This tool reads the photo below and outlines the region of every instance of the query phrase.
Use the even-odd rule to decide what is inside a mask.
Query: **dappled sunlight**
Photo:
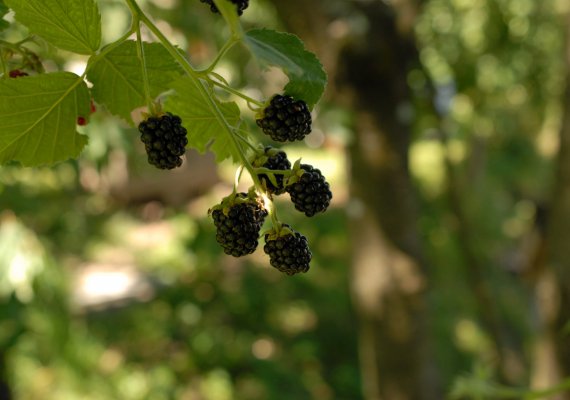
[[[310,90],[321,67],[304,71],[293,57],[262,43],[252,57],[252,37],[239,44],[240,31],[227,26],[223,17],[198,0],[137,0],[155,25],[176,47],[151,60],[150,75],[176,81],[196,68],[184,91],[169,83],[155,89],[144,86],[140,60],[149,48],[132,47],[132,65],[121,56],[107,66],[134,91],[123,98],[119,82],[112,81],[108,100],[92,91],[94,112],[75,128],[90,142],[75,160],[61,161],[53,166],[23,167],[7,160],[25,144],[10,146],[0,131],[0,334],[0,394],[7,381],[15,400],[374,400],[540,398],[528,388],[548,389],[558,384],[570,386],[562,366],[560,343],[568,329],[566,299],[560,292],[566,265],[564,253],[555,261],[549,260],[554,229],[561,221],[552,202],[567,192],[556,185],[565,170],[556,164],[568,144],[560,133],[570,119],[563,103],[568,67],[565,63],[564,13],[570,13],[569,0],[426,0],[418,10],[415,2],[319,0],[308,6],[301,0],[252,0],[240,20],[245,32],[263,26],[297,33],[318,56],[330,77],[322,100],[311,109],[313,132],[297,142],[273,143],[255,124],[271,94]],[[262,165],[263,147],[270,144],[285,151],[292,165],[298,160],[321,171],[333,194],[328,211],[309,217],[296,210],[289,193],[260,195],[266,208],[277,210],[263,221],[255,251],[240,258],[224,254],[210,210],[234,192],[247,192],[255,181],[248,173]],[[188,148],[179,147],[180,168],[165,171],[149,165],[146,149],[137,126],[154,106],[164,112],[179,107],[189,114]],[[288,276],[274,268],[264,250],[265,235],[285,223],[306,237],[312,257],[309,271]],[[93,58],[109,56],[104,47],[78,54],[59,52],[39,35],[29,42],[31,50],[45,55],[46,72],[64,69],[81,76]],[[102,47],[123,36],[136,40],[130,10],[124,0],[96,0],[102,18]],[[24,26],[2,28],[4,1],[0,4],[0,87],[12,85],[9,72],[23,56],[4,44],[20,41],[29,34]],[[121,116],[112,101],[138,103]],[[157,36],[143,23],[141,38],[157,42]],[[176,55],[190,58],[189,70],[181,71]],[[295,38],[285,34],[275,39],[282,47]],[[219,62],[207,69],[221,48],[225,51]],[[205,104],[219,113],[196,113]],[[0,109],[11,99],[1,92]],[[89,89],[98,87],[91,69]],[[38,154],[50,147],[38,141]],[[5,21],[16,21],[11,11]]]
[[[75,272],[72,297],[72,306],[79,309],[92,308],[99,308],[117,303],[123,303],[130,300],[147,301],[153,298],[155,293],[155,289],[135,267],[131,265],[88,264],[80,267]]]

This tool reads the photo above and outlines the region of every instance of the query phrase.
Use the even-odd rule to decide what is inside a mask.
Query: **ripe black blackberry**
[[[292,97],[287,95],[275,95],[271,100],[269,104],[262,112],[262,117],[256,120],[257,125],[268,135],[274,140],[280,142],[302,140],[305,136],[311,132],[312,117],[306,103],[302,100],[296,100]]]
[[[294,204],[296,209],[306,214],[306,216],[311,217],[317,213],[326,211],[332,198],[332,193],[329,185],[326,181],[320,170],[313,167],[307,164],[300,164],[299,168],[303,171],[297,181],[287,186],[286,190],[290,195],[291,199]]]
[[[141,122],[138,128],[141,134],[140,139],[145,145],[149,163],[161,169],[171,169],[181,166],[182,162],[181,156],[185,153],[185,148],[188,142],[186,129],[182,126],[180,117],[167,112],[167,113],[159,117],[152,116]]]
[[[254,252],[258,244],[259,233],[264,220],[268,213],[263,207],[259,200],[253,198],[245,193],[238,193],[223,200],[221,204],[215,207],[211,213],[217,230],[216,240],[222,247],[226,254],[238,257],[249,254]]]
[[[312,256],[306,237],[290,228],[287,224],[283,224],[279,233],[273,232],[267,233],[265,236],[266,243],[264,247],[264,252],[269,255],[271,266],[288,275],[293,275],[297,273],[304,273],[308,271],[310,267],[310,263]]]
[[[287,154],[282,150],[268,146],[264,150],[264,155],[254,161],[254,166],[258,166],[272,170],[290,170],[291,164],[287,157]],[[285,192],[284,181],[284,176],[281,174],[274,174],[277,185],[272,183],[267,174],[259,174],[258,177],[260,181],[266,188],[268,193],[278,195]]]
[[[249,2],[249,0],[229,0],[237,6],[237,12],[240,17],[242,15],[244,10],[248,8]],[[212,12],[215,13],[219,13],[219,11],[215,4],[214,4],[213,0],[199,0],[203,3],[205,3],[209,5]]]

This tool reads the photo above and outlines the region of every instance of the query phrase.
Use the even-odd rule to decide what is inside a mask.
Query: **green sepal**
[[[285,237],[291,235],[295,235],[296,232],[287,224],[279,222],[273,224],[273,228],[266,233],[266,242],[276,240],[279,238]]]
[[[301,168],[301,159],[297,159],[292,167],[290,176],[285,180],[284,185],[286,187],[290,186],[298,182],[303,174],[307,171]]]
[[[213,211],[217,210],[221,210],[227,216],[231,208],[236,205],[245,203],[250,204],[255,204],[259,206],[263,209],[265,209],[262,198],[258,194],[254,186],[249,188],[249,189],[247,194],[242,192],[233,192],[229,195],[222,199],[220,203],[208,210],[208,214],[211,215]]]
[[[241,37],[244,35],[239,19],[237,12],[237,6],[232,2],[228,0],[214,0],[216,7],[225,20],[228,25],[231,29],[233,33],[236,37]]]

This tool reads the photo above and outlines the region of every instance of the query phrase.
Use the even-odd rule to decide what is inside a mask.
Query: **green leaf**
[[[99,49],[101,41],[101,25],[100,16],[97,5],[94,0],[5,0],[6,4],[16,12],[16,19],[29,28],[30,32],[38,35],[59,48],[82,54],[92,54]]]
[[[188,146],[192,147],[203,153],[209,150],[215,153],[217,161],[232,157],[236,162],[240,162],[240,157],[225,126],[217,120],[216,115],[209,105],[211,101],[205,97],[207,93],[199,87],[202,83],[189,77],[185,77],[175,82],[172,87],[176,92],[166,100],[165,109],[181,117],[183,125],[188,131]],[[212,99],[230,126],[235,127],[240,123],[240,110],[235,102],[221,103],[214,99]]]
[[[76,132],[76,123],[78,116],[88,117],[90,112],[90,96],[86,85],[82,78],[69,72],[60,72],[51,74],[0,80],[0,164],[10,161],[18,161],[25,166],[35,166],[54,163],[78,156],[87,142],[87,137]]]
[[[137,55],[137,43],[133,41],[126,41],[108,53],[92,57],[89,62],[90,68],[86,77],[93,83],[92,93],[96,101],[106,106],[110,112],[123,118],[131,124],[134,124],[130,113],[136,108],[146,104],[141,62]],[[169,88],[169,84],[181,75],[182,70],[178,63],[172,58],[163,45],[156,43],[144,43],[144,50],[150,88],[150,94],[154,98]]]
[[[234,34],[235,34],[239,37],[243,36],[243,32],[237,12],[236,4],[228,0],[214,0],[216,6],[230,28]]]
[[[327,84],[327,76],[322,65],[316,56],[305,49],[302,41],[295,35],[264,29],[257,29],[246,32],[244,41],[252,53],[260,62],[264,66],[275,66],[281,68],[289,78],[289,82],[285,88],[285,93],[290,95],[297,99],[305,100],[311,110],[321,97]]]
[[[5,6],[2,0],[0,0],[0,31],[4,30],[5,29],[9,26],[9,23],[5,20],[3,18],[9,11],[8,7]]]
[[[0,0],[0,18],[1,18],[8,13],[9,9],[8,8],[3,2],[4,1]]]

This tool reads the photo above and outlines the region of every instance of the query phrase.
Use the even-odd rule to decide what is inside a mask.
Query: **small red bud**
[[[87,125],[87,119],[81,116],[77,118],[77,123],[79,126],[83,126]]]
[[[90,107],[90,109],[91,113],[95,113],[97,109],[96,108],[95,104],[94,104],[93,100],[91,100]]]
[[[14,78],[23,77],[29,75],[27,73],[22,71],[18,69],[17,69],[9,72],[9,77]]]

